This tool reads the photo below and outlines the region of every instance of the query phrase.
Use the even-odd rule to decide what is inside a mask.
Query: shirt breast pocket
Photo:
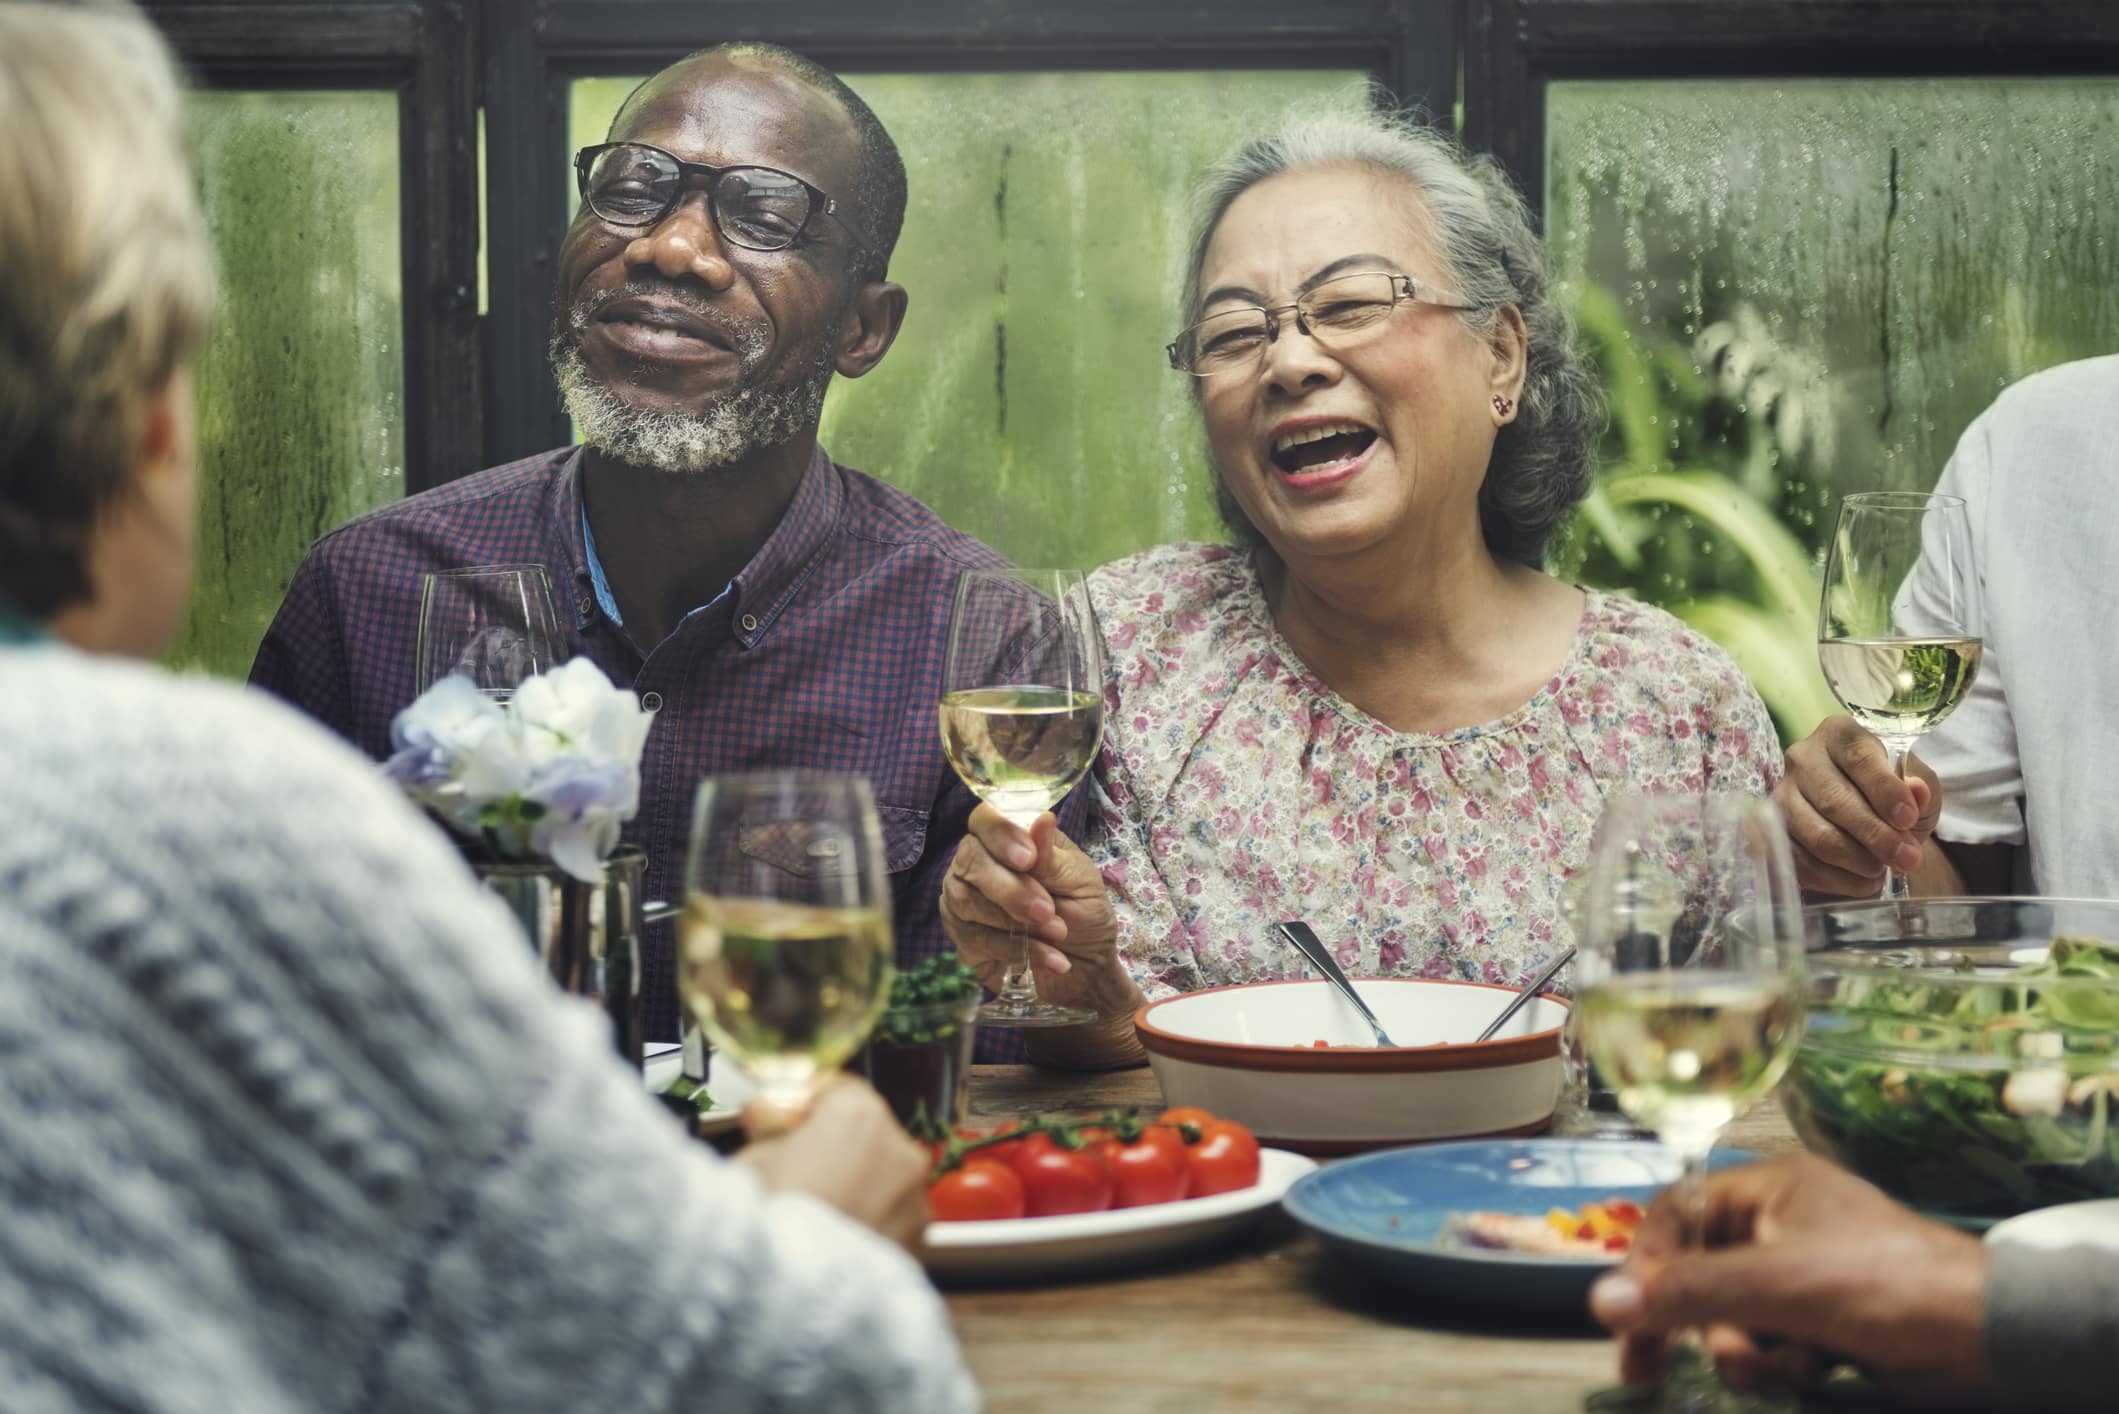
[[[881,827],[886,869],[893,876],[908,871],[918,862],[924,852],[929,820],[928,811],[885,805],[878,805],[877,810]]]
[[[812,879],[845,875],[856,867],[858,853],[837,826],[814,822],[781,822],[742,828],[738,845],[755,870]],[[924,811],[890,806],[877,806],[885,871],[895,876],[913,868],[923,853],[929,815]]]

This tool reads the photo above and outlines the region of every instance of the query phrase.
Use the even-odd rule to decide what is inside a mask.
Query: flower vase
[[[471,861],[474,872],[512,910],[551,979],[564,991],[593,1001],[609,1019],[616,1052],[637,1070],[643,1066],[640,936],[644,922],[642,884],[647,858],[643,851],[626,845],[605,861],[601,882],[583,882],[552,863]]]

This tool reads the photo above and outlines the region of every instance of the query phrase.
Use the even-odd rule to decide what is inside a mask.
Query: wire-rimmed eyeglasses
[[[732,244],[749,250],[774,251],[792,247],[814,217],[822,213],[839,221],[858,244],[864,244],[858,232],[838,212],[838,203],[822,190],[793,174],[761,165],[714,166],[688,162],[648,144],[621,141],[583,148],[575,157],[579,194],[586,207],[605,222],[628,229],[658,225],[678,204],[690,178],[704,176],[709,208],[719,233]]]
[[[1410,277],[1380,270],[1346,275],[1320,283],[1293,302],[1272,308],[1245,306],[1221,309],[1184,330],[1166,348],[1171,368],[1201,378],[1255,370],[1281,332],[1283,315],[1293,311],[1297,328],[1329,350],[1342,349],[1376,331],[1400,303],[1415,302],[1458,311],[1473,307],[1456,297],[1421,284]]]

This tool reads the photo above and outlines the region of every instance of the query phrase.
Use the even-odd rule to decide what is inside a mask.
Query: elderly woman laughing
[[[1316,927],[1352,974],[1519,981],[1554,950],[1559,888],[1583,862],[1603,798],[1617,789],[1767,791],[1777,774],[1778,742],[1763,705],[1726,655],[1659,609],[1566,584],[1539,570],[1549,537],[1590,485],[1603,411],[1520,198],[1498,167],[1410,118],[1301,116],[1248,143],[1208,177],[1171,365],[1194,382],[1223,512],[1238,544],[1161,546],[1099,569],[1090,589],[1109,648],[1101,800],[1078,848],[1044,819],[1027,835],[987,807],[976,813],[944,887],[943,916],[964,960],[996,979],[1014,926],[1028,926],[1045,996],[1095,1008],[1103,1021],[1030,1035],[1033,1059],[1085,1067],[1136,1059],[1129,1014],[1146,998],[1282,975],[1272,923],[1299,915]]]

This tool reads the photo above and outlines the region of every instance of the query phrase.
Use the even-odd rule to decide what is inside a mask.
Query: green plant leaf
[[[1802,545],[1763,503],[1747,494],[1729,478],[1712,471],[1694,470],[1677,472],[1634,472],[1606,480],[1603,487],[1615,507],[1661,502],[1677,506],[1727,538],[1753,567],[1769,607],[1778,610],[1813,638],[1821,584]]]

